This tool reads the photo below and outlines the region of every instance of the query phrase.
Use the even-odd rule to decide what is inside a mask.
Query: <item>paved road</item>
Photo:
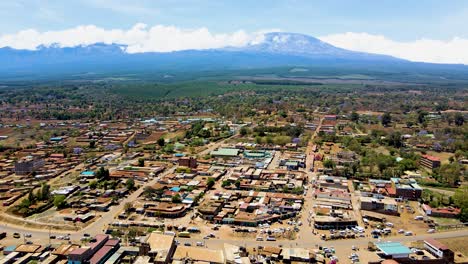
[[[348,239],[323,241],[317,236],[309,235],[311,236],[305,236],[298,240],[268,241],[242,240],[216,239],[212,239],[204,241],[208,248],[216,248],[221,249],[224,243],[232,244],[240,246],[273,246],[294,247],[311,248],[317,245],[340,247],[347,247],[353,245],[361,247],[367,247],[369,241],[373,241],[377,242],[377,240],[369,240],[368,238]],[[414,236],[407,236],[389,237],[381,241],[404,242],[409,242],[423,240],[429,238],[439,239],[443,238],[468,237],[468,229],[461,230]],[[202,241],[202,239],[184,238],[177,238],[181,243],[190,242],[193,246],[198,241]]]

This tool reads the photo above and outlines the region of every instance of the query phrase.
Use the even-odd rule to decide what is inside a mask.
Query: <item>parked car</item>
[[[13,238],[20,238],[20,234],[18,233],[14,233],[13,236]]]
[[[185,241],[184,246],[191,246],[191,243],[190,242],[186,242]]]
[[[200,242],[196,242],[196,245],[200,247],[202,247],[206,244],[202,241],[198,241]]]
[[[434,229],[430,229],[426,232],[431,233],[435,233],[436,230]]]

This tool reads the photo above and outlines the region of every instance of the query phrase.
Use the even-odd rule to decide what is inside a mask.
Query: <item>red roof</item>
[[[436,209],[432,209],[432,213],[440,213],[449,214],[458,215],[461,211],[460,209],[456,208],[450,209],[452,208],[434,208]]]
[[[394,188],[388,187],[386,189],[388,194],[391,195],[396,195],[396,190]]]
[[[117,239],[109,239],[105,244],[105,246],[114,246],[118,245],[120,241]]]
[[[446,250],[449,248],[440,242],[431,238],[429,238],[425,240],[425,242],[441,250]]]
[[[434,161],[439,161],[441,160],[437,157],[428,155],[423,155],[422,157],[429,160]]]
[[[114,247],[112,246],[104,246],[96,252],[92,257],[90,260],[90,264],[96,264],[100,262]]]

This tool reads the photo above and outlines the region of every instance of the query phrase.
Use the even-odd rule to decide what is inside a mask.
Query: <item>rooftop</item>
[[[410,254],[411,252],[411,250],[407,247],[398,242],[383,242],[381,243],[375,243],[376,247],[380,250],[386,255],[393,255]]]
[[[166,258],[168,253],[170,250],[173,244],[174,240],[174,236],[170,235],[166,235],[154,232],[151,232],[146,241],[150,246],[151,251],[154,252],[158,252],[158,258]]]
[[[238,149],[228,148],[220,148],[217,150],[211,151],[211,153],[210,154],[214,156],[237,156],[239,152],[239,150]]]
[[[193,261],[203,261],[211,263],[224,263],[224,256],[222,250],[214,250],[205,248],[185,246],[178,246],[174,254],[173,259],[175,260],[190,259]]]

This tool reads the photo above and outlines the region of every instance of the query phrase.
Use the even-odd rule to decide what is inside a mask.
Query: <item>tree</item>
[[[104,169],[104,167],[100,167],[98,171],[96,173],[96,177],[100,180],[107,180],[109,178],[110,174],[108,169]]]
[[[236,182],[234,183],[237,189],[241,188],[240,187],[241,181],[240,180],[236,180]]]
[[[392,120],[390,113],[386,112],[382,115],[381,120],[381,122],[383,126],[388,126],[391,122],[391,118]]]
[[[124,209],[126,213],[127,211],[127,213],[131,211],[133,207],[132,203],[128,202],[124,204]]]
[[[221,186],[224,188],[231,185],[231,182],[227,180],[225,180],[223,181]]]
[[[56,205],[57,209],[61,209],[66,207],[67,205],[66,200],[66,196],[64,195],[57,195],[54,197],[54,201],[53,203],[55,207]]]
[[[91,181],[89,184],[90,189],[96,189],[98,183],[96,182],[98,181]]]
[[[133,190],[135,186],[135,182],[134,179],[130,178],[128,180],[127,178],[126,184],[126,188],[129,190]]]
[[[92,139],[89,143],[89,148],[95,148],[96,144],[97,143],[93,140]]]
[[[418,114],[418,118],[417,116],[418,122],[419,124],[423,124],[426,120],[425,118],[428,113],[424,111],[419,111]]]
[[[161,137],[161,139],[160,137],[157,141],[157,144],[161,147],[163,147],[165,144],[165,139]]]
[[[334,168],[335,166],[335,162],[333,160],[329,159],[325,159],[323,162],[323,166],[326,168]]]
[[[351,121],[352,121],[357,123],[359,120],[359,114],[354,111],[350,114],[352,115],[350,117]]]
[[[460,208],[468,208],[468,186],[463,186],[465,187],[459,187],[455,192],[453,196],[453,200],[455,205]]]
[[[455,115],[455,123],[457,126],[461,126],[463,125],[465,120],[464,121],[464,117],[461,113],[457,112]]]
[[[31,189],[28,194],[28,199],[33,205],[36,200],[36,196],[34,194],[32,189]]]
[[[50,186],[47,184],[43,184],[40,192],[40,195],[38,195],[38,199],[42,201],[47,200],[49,199],[50,193]]]
[[[214,186],[215,182],[214,178],[210,177],[209,177],[207,181],[207,185],[208,189],[209,189]]]
[[[403,145],[402,137],[400,132],[398,131],[390,134],[388,138],[388,145],[391,146],[398,148],[401,148]]]
[[[241,136],[245,136],[249,134],[249,133],[248,129],[244,126],[239,130],[241,131],[239,131]]]
[[[138,161],[138,166],[140,167],[144,167],[145,163],[145,159],[143,158],[139,158]]]
[[[175,194],[172,198],[172,200],[171,198],[172,203],[180,203],[182,200],[179,194]]]

